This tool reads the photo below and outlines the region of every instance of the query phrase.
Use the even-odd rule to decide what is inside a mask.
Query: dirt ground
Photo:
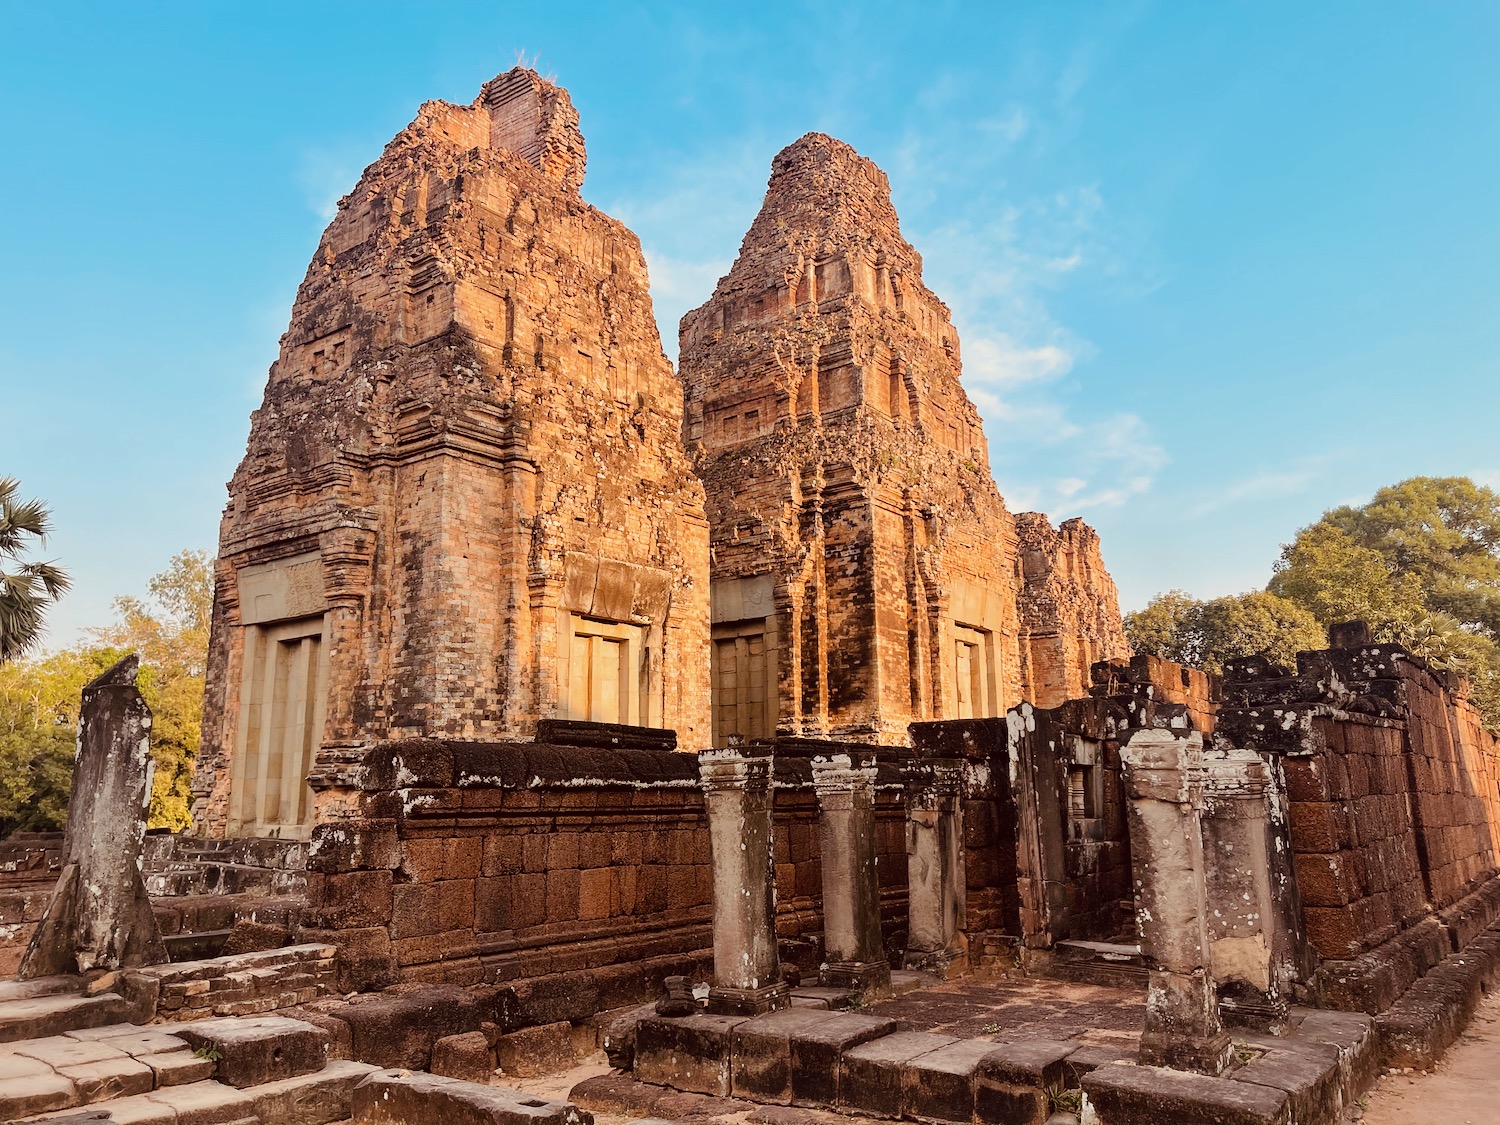
[[[1429,1074],[1403,1073],[1383,1076],[1367,1097],[1362,1125],[1495,1125],[1500,1121],[1500,993],[1493,993],[1483,1001],[1464,1035],[1451,1047],[1435,1071]]]

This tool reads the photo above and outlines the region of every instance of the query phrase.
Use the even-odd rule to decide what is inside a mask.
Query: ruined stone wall
[[[711,529],[716,653],[741,637],[733,672],[716,676],[717,740],[772,732],[903,743],[912,720],[995,716],[1032,693],[1018,605],[1017,529],[989,474],[987,445],[977,411],[962,388],[958,337],[946,306],[923,284],[921,257],[901,234],[885,174],[845,143],[811,133],[776,155],[764,204],[711,300],[682,319],[680,364],[687,395],[686,439],[706,488]],[[1116,606],[1111,628],[1096,623],[1114,597],[1090,531],[1074,524],[1036,549],[1037,589],[1033,617],[1069,654],[1049,675],[1083,693],[1089,657],[1125,653]],[[747,689],[743,673],[750,659],[770,661],[765,677],[775,694],[764,717],[758,687]],[[1086,618],[1089,636],[1072,636]]]
[[[663,750],[607,750],[544,743],[505,744],[413,740],[378,744],[315,781],[328,814],[313,832],[302,940],[337,944],[344,988],[372,988],[398,981],[498,984],[557,996],[558,1019],[582,1019],[596,1011],[650,998],[668,973],[689,973],[702,980],[711,962],[711,865],[696,756]],[[821,952],[821,886],[815,801],[807,759],[778,757],[774,847],[779,935],[788,942],[787,955],[814,972]],[[905,837],[897,766],[887,765],[878,807],[878,867],[887,932],[904,937]]]
[[[707,529],[700,487],[681,448],[682,392],[659,343],[639,240],[579,197],[585,146],[566,92],[519,68],[487,84],[471,106],[429,102],[361,178],[324,234],[299,293],[222,520],[195,818],[199,831],[297,834],[312,819],[301,780],[317,748],[395,736],[526,738],[543,718],[559,716],[676,727],[688,747],[708,743]]]
[[[1500,751],[1444,677],[1396,645],[1358,644],[1300,655],[1295,675],[1255,657],[1229,663],[1225,678],[1225,705],[1219,716],[1221,736],[1277,759],[1285,776],[1292,846],[1309,941],[1321,957],[1344,960],[1374,950],[1478,893],[1496,874],[1494,778]]]
[[[1022,582],[1019,592],[1019,611],[1024,638],[1021,651],[1028,701],[1046,709],[1086,694],[1090,684],[1090,669],[1098,661],[1127,659],[1130,651],[1118,605],[1118,590],[1103,564],[1099,535],[1079,518],[1067,520],[1055,530],[1041,513],[1021,513],[1016,519]]]

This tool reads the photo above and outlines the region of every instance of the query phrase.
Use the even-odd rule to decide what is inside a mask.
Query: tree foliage
[[[137,684],[153,714],[151,745],[155,766],[149,826],[182,829],[190,825],[189,805],[191,777],[200,742],[204,679],[213,596],[212,559],[205,551],[182,551],[172,558],[167,569],[149,580],[150,600],[126,596],[115,598],[116,624],[94,631],[101,644],[140,654],[142,670]]]
[[[0,832],[54,830],[64,826],[74,761],[82,688],[125,654],[105,647],[77,647],[43,658],[0,664]]]
[[[212,561],[206,552],[183,551],[149,583],[149,599],[126,596],[115,599],[117,619],[113,625],[93,630],[93,641],[48,656],[0,665],[0,830],[38,830],[63,827],[73,764],[82,686],[127,653],[135,650],[142,660],[138,684],[153,713],[151,752],[156,764],[148,825],[178,829],[189,826],[189,784],[199,744],[205,667],[212,600]]]
[[[0,476],[0,664],[20,658],[35,648],[42,636],[46,609],[67,591],[71,582],[65,571],[54,562],[22,562],[25,554],[35,545],[43,545],[50,530],[50,511],[41,501],[20,499],[18,480]]]
[[[1256,592],[1201,601],[1178,589],[1153,598],[1145,609],[1126,616],[1125,630],[1135,652],[1154,655],[1213,672],[1221,672],[1226,661],[1237,656],[1262,654],[1279,663],[1294,666],[1296,651],[1323,647],[1324,630],[1306,608],[1272,593]]]
[[[1500,495],[1463,477],[1416,477],[1379,490],[1367,505],[1334,507],[1284,546],[1265,594],[1200,603],[1180,590],[1157,596],[1145,609],[1127,618],[1127,633],[1136,649],[1209,668],[1227,656],[1261,651],[1291,653],[1286,646],[1321,647],[1310,629],[1356,619],[1368,622],[1377,640],[1398,643],[1437,666],[1458,670],[1469,676],[1473,699],[1490,725],[1500,730]],[[1308,615],[1299,621],[1261,601],[1259,613],[1250,613],[1245,600],[1271,597]],[[1236,602],[1236,612],[1211,613],[1208,606]]]

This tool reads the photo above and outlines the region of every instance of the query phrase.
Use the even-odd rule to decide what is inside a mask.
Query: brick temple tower
[[[688,398],[686,440],[706,488],[712,530],[714,739],[795,733],[905,743],[910,721],[999,715],[1023,698],[1042,702],[1032,678],[1032,631],[1058,635],[1071,656],[1041,651],[1056,683],[1043,689],[1048,701],[1084,693],[1089,660],[1126,653],[1113,588],[1101,565],[1058,564],[1058,546],[1098,551],[1094,534],[1048,537],[1028,523],[1034,558],[1023,573],[1017,527],[992,480],[980,417],[960,384],[959,340],[946,306],[923,284],[921,257],[902,236],[885,174],[845,143],[811,133],[776,155],[764,204],[712,298],[682,320],[680,367]],[[1049,618],[1048,607],[1074,603],[1065,586],[1083,575],[1103,578],[1089,611],[1102,619],[1098,645],[1074,643],[1079,623]],[[1019,593],[1032,574],[1065,590],[1029,599],[1027,619],[1018,610]]]
[[[562,717],[676,728],[686,745],[708,742],[707,535],[702,489],[681,446],[682,390],[660,345],[638,238],[579,197],[586,159],[577,116],[565,91],[519,67],[487,84],[471,106],[428,102],[341,202],[303,281],[222,520],[203,747],[194,791],[200,832],[303,835],[309,822],[307,775],[321,747],[336,763],[339,745],[391,737],[529,738],[539,719]]]

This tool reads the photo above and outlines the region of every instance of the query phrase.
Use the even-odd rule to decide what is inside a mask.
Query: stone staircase
[[[360,1125],[450,1125],[455,1122],[492,1122],[498,1125],[591,1125],[592,1116],[570,1105],[495,1087],[332,1057],[329,1032],[302,1020],[273,1015],[235,1016],[147,1026],[123,1021],[130,1005],[115,992],[85,995],[79,978],[60,977],[30,982],[0,982],[0,1123],[45,1121],[71,1125],[317,1125],[351,1121]]]
[[[143,860],[143,875],[148,894],[154,898],[189,895],[253,893],[267,895],[299,896],[306,892],[307,841],[260,838],[214,839],[181,835],[153,835],[146,838]]]

